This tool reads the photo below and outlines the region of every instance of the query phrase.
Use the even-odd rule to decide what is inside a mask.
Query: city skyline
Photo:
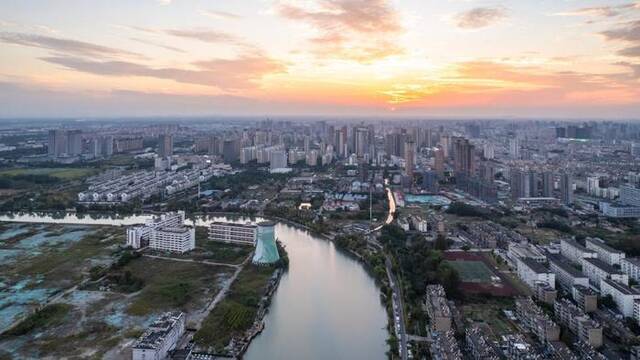
[[[203,1],[147,0],[138,2],[68,1],[44,4],[28,1],[1,5],[0,40],[3,49],[0,60],[0,117],[75,117],[233,115],[265,116],[273,115],[508,117],[635,118],[640,110],[640,1],[550,1],[528,2],[502,1],[387,1],[383,0],[247,1],[225,4]]]

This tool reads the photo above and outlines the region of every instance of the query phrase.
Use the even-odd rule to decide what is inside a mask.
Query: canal
[[[313,360],[318,359],[386,359],[387,319],[386,311],[380,301],[380,291],[373,278],[368,274],[360,263],[335,247],[333,243],[292,226],[280,223],[276,226],[276,236],[286,247],[290,260],[288,272],[283,275],[278,289],[273,297],[269,312],[265,318],[266,327],[262,333],[254,339],[244,358],[250,360],[303,359]],[[0,221],[33,222],[97,225],[130,225],[144,222],[149,216],[126,217],[86,215],[81,217],[71,214],[53,216],[46,214],[2,214]],[[246,222],[243,218],[208,217],[196,219],[197,225],[203,226],[212,221],[223,221],[228,220]]]

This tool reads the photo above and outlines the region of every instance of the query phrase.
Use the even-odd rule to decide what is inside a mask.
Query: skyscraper
[[[445,157],[444,152],[442,148],[436,148],[434,151],[434,169],[439,177],[443,177],[444,175],[444,159]]]
[[[475,176],[475,148],[468,140],[464,138],[459,137],[454,139],[453,147],[454,151],[454,168],[456,175],[461,174],[467,177]]]
[[[173,155],[173,136],[169,134],[162,134],[159,138],[158,153],[157,155],[162,158],[165,158]]]
[[[415,156],[416,146],[414,141],[408,141],[405,145],[405,176],[409,177],[412,181],[413,176],[413,172],[415,167]]]
[[[553,181],[553,173],[549,171],[544,171],[542,174],[542,196],[545,197],[553,197],[554,184]]]
[[[573,204],[573,179],[570,173],[565,172],[561,175],[560,180],[561,200],[563,204],[568,205]]]

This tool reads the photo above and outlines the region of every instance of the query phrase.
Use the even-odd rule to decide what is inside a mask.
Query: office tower
[[[457,177],[459,173],[460,174],[467,177],[475,175],[475,148],[467,139],[463,138],[455,138],[453,143],[454,163],[454,168]]]
[[[518,139],[514,138],[509,140],[509,153],[511,158],[514,159],[519,159],[520,157],[520,143]]]
[[[573,181],[571,173],[563,173],[560,178],[561,200],[563,204],[568,205],[573,204]]]
[[[542,196],[545,197],[553,197],[554,184],[553,181],[553,173],[549,171],[544,171],[542,174]]]
[[[158,153],[157,155],[162,158],[168,157],[173,155],[173,136],[169,134],[162,134],[159,138]]]
[[[405,175],[411,179],[413,178],[413,173],[415,165],[416,147],[414,141],[410,141],[405,144],[405,158],[404,156],[405,164]]]
[[[441,148],[436,148],[434,151],[434,169],[439,177],[443,177],[444,175],[444,158],[445,158],[443,149]]]

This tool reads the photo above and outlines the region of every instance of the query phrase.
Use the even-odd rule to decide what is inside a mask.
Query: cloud
[[[629,10],[640,9],[640,3],[628,3],[624,4],[615,6],[604,6],[586,7],[578,9],[574,11],[555,13],[554,16],[569,16],[592,17],[615,17],[627,14]]]
[[[613,40],[635,42],[640,42],[640,19],[635,21],[627,22],[623,24],[620,24],[617,28],[600,32],[607,40]]]
[[[172,36],[191,39],[209,43],[236,43],[240,40],[233,35],[223,32],[213,30],[201,29],[168,29],[164,31],[165,33]]]
[[[69,39],[48,36],[32,34],[9,32],[0,32],[0,42],[24,46],[46,49],[55,51],[61,53],[78,56],[115,58],[120,57],[135,57],[140,58],[140,55],[132,52],[81,41]]]
[[[233,13],[223,11],[213,10],[201,10],[200,13],[201,14],[208,17],[216,19],[232,20],[236,20],[241,18],[241,16]]]
[[[176,47],[166,45],[153,41],[145,39],[143,39],[135,37],[130,37],[129,39],[136,42],[148,45],[157,47],[176,52],[182,53],[186,53],[186,51],[178,48]]]
[[[220,89],[229,91],[256,88],[261,78],[268,74],[281,72],[285,70],[284,65],[267,57],[252,54],[230,59],[215,59],[204,61],[194,62],[195,69],[166,68],[156,68],[128,61],[105,61],[59,56],[53,56],[40,58],[44,61],[77,71],[104,76],[135,76],[148,77],[171,80],[178,82],[216,87]]]
[[[498,23],[508,17],[508,12],[506,8],[502,7],[479,7],[457,14],[454,18],[455,23],[459,28],[468,29],[477,29],[487,27]]]
[[[304,3],[288,1],[279,1],[275,7],[276,13],[290,20],[302,22],[309,25],[317,34],[309,40],[314,46],[316,55],[368,62],[399,54],[403,51],[397,40],[404,30],[401,25],[399,13],[395,10],[387,0],[318,0],[308,3]]]
[[[622,56],[631,57],[640,57],[640,45],[636,46],[635,46],[623,49],[618,51],[617,54]]]

